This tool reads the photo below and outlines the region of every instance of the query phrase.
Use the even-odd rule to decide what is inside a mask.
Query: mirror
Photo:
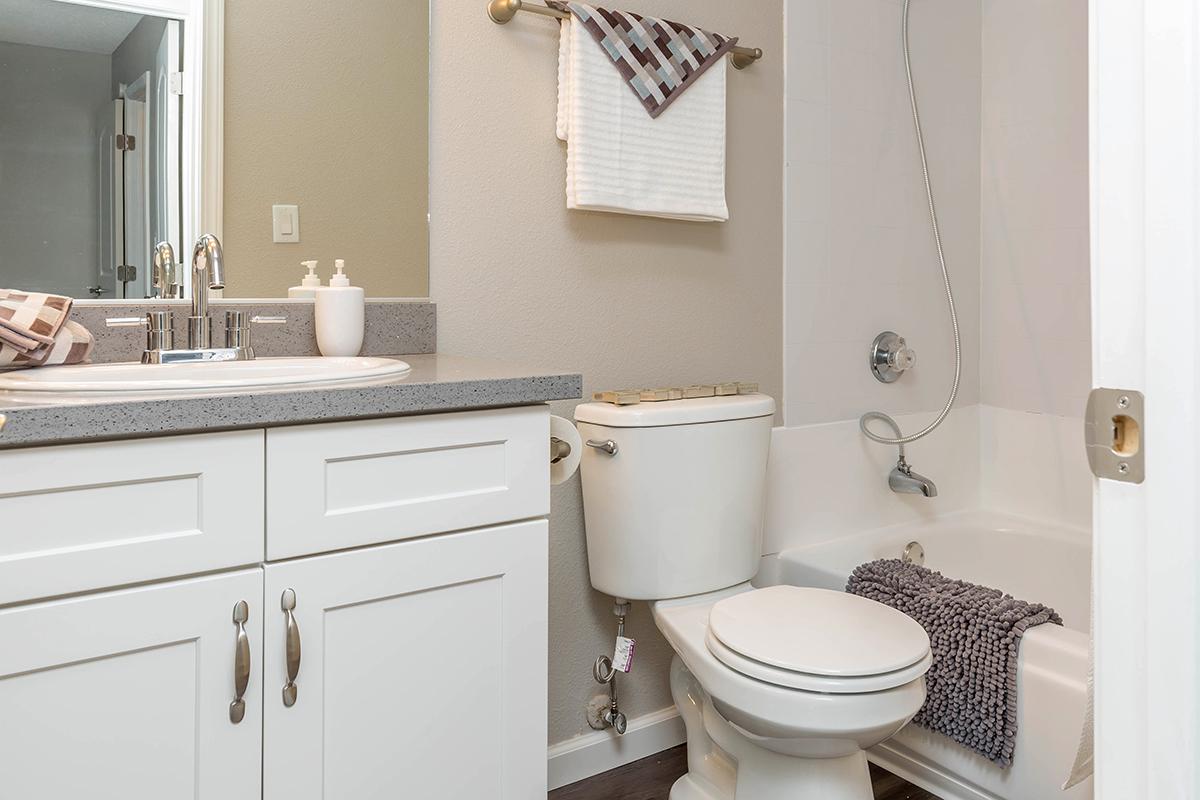
[[[171,76],[179,73],[182,33],[180,21],[47,0],[0,0],[0,105],[6,109],[0,121],[0,286],[84,297],[148,296],[148,271],[142,268],[135,277],[126,265],[148,259],[153,242],[181,240],[179,135],[182,119],[179,95],[172,92]]]
[[[343,258],[352,281],[373,297],[425,297],[428,293],[428,3],[420,0],[357,0],[353,3],[296,3],[292,0],[103,0],[0,0],[0,186],[0,286],[102,300],[190,296],[190,274],[182,268],[177,283],[154,278],[153,255],[157,242],[169,241],[182,265],[190,263],[191,245],[202,232],[216,232],[224,246],[227,270],[225,297],[283,298],[305,273],[299,262],[317,259],[319,275],[326,284],[336,259]]]

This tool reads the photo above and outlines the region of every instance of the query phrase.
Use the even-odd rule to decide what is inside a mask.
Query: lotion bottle
[[[308,269],[308,274],[302,278],[300,286],[289,287],[287,295],[289,299],[315,299],[316,293],[316,289],[322,285],[319,277],[316,273],[318,262],[314,260],[302,261],[301,265]]]
[[[320,287],[315,289],[315,318],[318,346],[322,355],[329,357],[349,357],[358,355],[362,346],[365,322],[365,303],[364,290],[360,287],[351,286],[349,278],[344,271],[344,261],[338,258],[335,262],[335,273],[330,279],[328,287]]]

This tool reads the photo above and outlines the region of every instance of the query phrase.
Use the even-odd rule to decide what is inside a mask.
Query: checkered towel
[[[583,3],[560,0],[546,0],[547,6],[572,13],[604,50],[651,117],[656,118],[702,74],[736,45],[737,40],[679,23],[636,14],[593,7]]]
[[[0,369],[85,362],[92,351],[93,337],[86,328],[68,319],[72,303],[71,298],[49,294],[0,289]]]

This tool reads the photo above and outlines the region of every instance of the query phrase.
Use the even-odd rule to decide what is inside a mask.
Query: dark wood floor
[[[550,792],[547,800],[667,800],[671,786],[675,780],[686,772],[686,746],[682,745],[591,778]],[[934,796],[889,773],[872,765],[871,771],[875,800],[939,800]]]

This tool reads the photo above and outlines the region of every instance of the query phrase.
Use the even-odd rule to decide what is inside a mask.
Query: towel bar
[[[565,19],[569,17],[569,13],[542,5],[527,4],[520,0],[491,0],[488,4],[488,15],[496,24],[504,24],[512,20],[518,11],[522,11],[560,19]],[[740,70],[752,64],[763,56],[763,51],[759,48],[751,48],[736,46],[730,49],[730,59],[733,66]]]

